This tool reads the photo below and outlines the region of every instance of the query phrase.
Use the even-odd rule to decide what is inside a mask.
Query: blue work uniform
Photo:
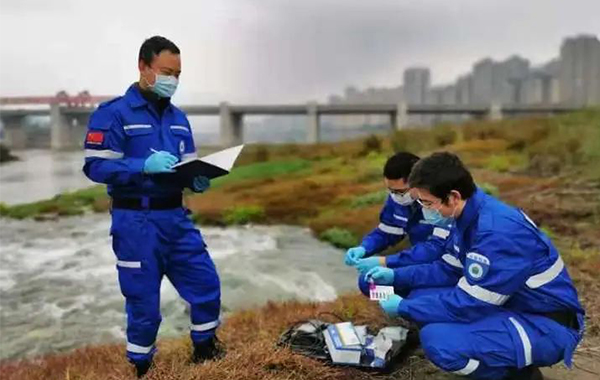
[[[549,239],[523,211],[507,205],[477,189],[476,193],[468,199],[461,215],[456,221],[452,237],[452,249],[446,251],[440,259],[432,263],[399,268],[395,272],[394,287],[421,290],[423,295],[402,300],[398,307],[398,314],[421,325],[421,341],[427,357],[443,370],[480,379],[502,379],[512,370],[529,366],[548,366],[563,360],[570,367],[573,353],[583,334],[584,311],[578,300],[577,292],[558,252]],[[430,292],[432,287],[447,288]]]
[[[450,226],[435,226],[427,223],[424,219],[421,207],[417,202],[407,206],[401,205],[394,201],[390,195],[380,213],[380,223],[373,231],[364,237],[361,246],[365,247],[367,257],[380,252],[391,246],[395,245],[408,235],[412,247],[392,255],[386,256],[386,268],[398,268],[411,265],[431,262],[437,259],[443,254],[450,231]],[[365,281],[364,275],[359,275],[358,280],[359,289],[367,296],[369,284]]]
[[[83,171],[92,181],[108,184],[108,193],[113,199],[111,232],[120,287],[126,301],[127,325],[127,357],[134,362],[151,360],[155,352],[155,340],[161,320],[160,307],[160,286],[163,275],[167,276],[178,292],[191,306],[191,339],[196,344],[213,337],[219,324],[220,306],[220,284],[218,274],[201,235],[187,215],[188,211],[180,203],[170,208],[153,209],[152,205],[156,200],[181,198],[183,187],[192,185],[179,183],[160,175],[147,175],[143,171],[145,161],[155,150],[168,152],[182,160],[196,156],[196,150],[190,125],[184,113],[168,101],[163,109],[158,109],[155,103],[146,100],[138,86],[133,84],[124,95],[100,105],[90,118],[85,144],[85,163]],[[141,209],[116,208],[115,202],[120,199],[140,201]]]

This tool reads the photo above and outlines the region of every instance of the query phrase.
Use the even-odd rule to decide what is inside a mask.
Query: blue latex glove
[[[381,266],[381,257],[377,256],[373,257],[371,257],[363,259],[359,259],[356,265],[355,266],[358,271],[362,274],[364,274],[374,267]]]
[[[365,278],[368,281],[372,280],[375,284],[380,285],[389,285],[393,284],[394,280],[394,270],[392,269],[378,266],[371,269],[366,273]]]
[[[365,248],[361,246],[357,246],[349,249],[348,250],[345,257],[345,264],[349,266],[353,266],[357,264],[359,259],[360,259],[365,256],[366,252]]]
[[[381,307],[387,315],[391,316],[392,317],[397,317],[398,315],[398,307],[403,299],[401,296],[395,294],[385,299],[387,300],[380,300],[379,303]]]
[[[205,191],[210,188],[210,180],[206,177],[202,176],[198,176],[194,178],[191,190],[197,193],[202,193]]]
[[[171,173],[175,171],[171,167],[177,163],[178,159],[171,154],[165,151],[160,151],[154,153],[147,158],[144,164],[144,173],[150,174],[165,173]]]

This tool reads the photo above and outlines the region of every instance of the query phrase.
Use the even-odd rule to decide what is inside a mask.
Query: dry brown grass
[[[159,341],[155,368],[148,374],[147,379],[206,379],[345,379],[352,378],[361,379],[372,378],[369,374],[352,368],[334,367],[293,353],[286,349],[275,347],[281,333],[295,322],[316,317],[331,322],[338,321],[330,313],[334,313],[342,318],[351,320],[358,324],[367,324],[376,330],[390,322],[380,311],[378,307],[361,295],[348,295],[328,303],[307,303],[289,302],[276,304],[270,303],[258,310],[238,311],[227,319],[220,331],[220,337],[226,345],[228,351],[224,360],[198,365],[191,364],[189,360],[191,348],[188,338]],[[125,359],[123,345],[107,345],[76,350],[67,355],[52,355],[29,361],[0,364],[0,372],[3,380],[71,380],[130,379],[134,378],[131,367]]]

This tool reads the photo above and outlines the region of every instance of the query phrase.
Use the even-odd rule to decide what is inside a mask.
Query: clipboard
[[[241,145],[222,150],[206,156],[183,161],[176,164],[171,168],[175,170],[174,175],[183,181],[190,180],[197,176],[203,176],[212,179],[220,177],[229,174],[236,160],[243,149],[244,145]]]

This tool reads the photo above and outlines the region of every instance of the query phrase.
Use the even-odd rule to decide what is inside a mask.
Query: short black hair
[[[143,61],[147,65],[151,64],[155,56],[159,55],[162,51],[167,50],[174,54],[180,54],[179,48],[171,41],[164,37],[160,36],[153,36],[153,37],[146,39],[141,46],[139,52],[138,61]]]
[[[415,163],[419,160],[419,157],[411,153],[407,152],[399,152],[389,158],[386,163],[384,167],[383,174],[385,178],[392,180],[396,180],[400,179],[407,180]]]
[[[409,185],[413,188],[420,188],[428,190],[431,194],[445,202],[446,202],[451,191],[455,190],[459,192],[464,200],[471,197],[477,189],[471,174],[459,158],[454,154],[447,152],[438,152],[422,159],[416,163],[409,177]]]

